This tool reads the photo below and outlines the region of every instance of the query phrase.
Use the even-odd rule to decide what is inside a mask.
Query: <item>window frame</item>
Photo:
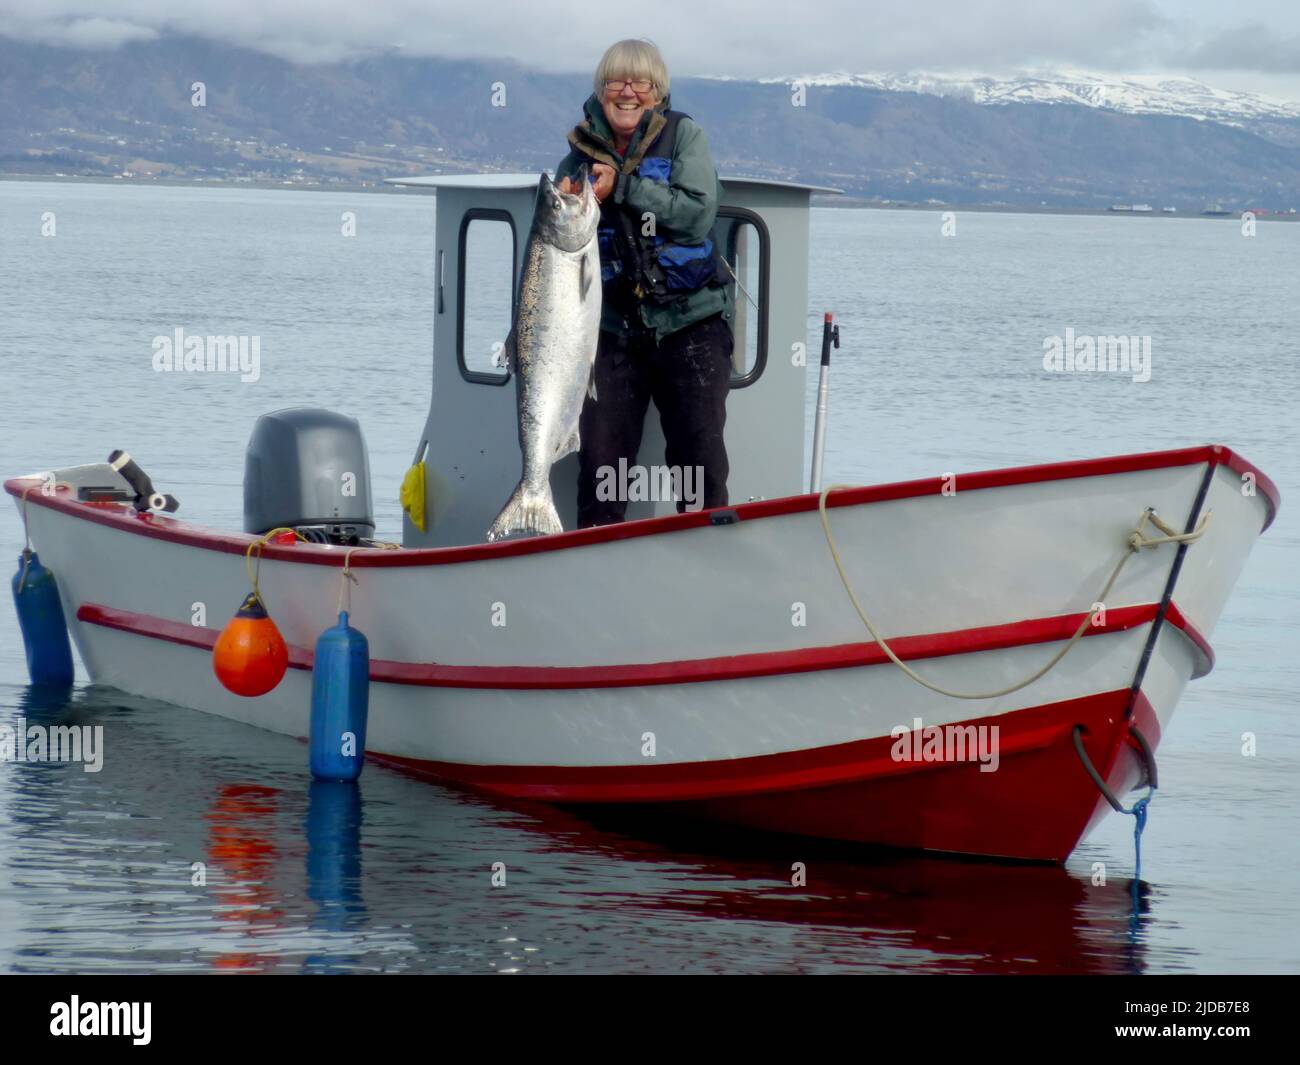
[[[761,215],[743,207],[722,204],[716,213],[719,218],[734,219],[753,226],[759,238],[759,280],[757,297],[759,305],[755,332],[756,340],[754,365],[743,375],[732,374],[730,388],[734,390],[750,386],[760,378],[766,366],[768,353],[771,242],[769,231]],[[735,250],[734,237],[740,228],[736,225],[730,227],[729,237],[734,238],[728,248],[719,250],[719,254],[731,265]],[[728,276],[727,283],[736,286],[735,314],[739,314],[739,307],[745,297],[736,281]]]
[[[509,226],[511,234],[511,277],[510,320],[513,325],[517,310],[519,257],[518,252],[518,237],[513,214],[505,209],[474,207],[466,210],[462,216],[459,227],[457,246],[456,360],[462,378],[471,383],[499,386],[507,385],[514,375],[507,364],[503,375],[468,369],[464,356],[465,306],[467,267],[466,253],[468,229],[471,223],[477,220],[505,221]]]

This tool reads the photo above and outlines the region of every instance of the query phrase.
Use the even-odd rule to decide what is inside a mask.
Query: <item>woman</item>
[[[645,40],[623,40],[608,49],[596,70],[593,93],[584,106],[585,120],[568,135],[572,150],[556,170],[561,190],[571,193],[580,166],[587,164],[602,211],[599,233],[603,288],[601,332],[594,371],[595,399],[588,396],[580,419],[579,528],[623,521],[628,500],[600,498],[610,472],[635,465],[649,401],[657,405],[666,442],[665,461],[679,484],[703,484],[702,497],[687,501],[679,494],[678,511],[726,505],[728,462],[723,435],[731,372],[733,299],[726,270],[709,239],[722,191],[702,130],[687,116],[669,109],[669,74],[657,48]]]

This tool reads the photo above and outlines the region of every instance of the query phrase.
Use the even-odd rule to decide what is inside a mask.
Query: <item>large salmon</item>
[[[548,534],[563,531],[552,497],[549,478],[552,464],[579,447],[578,425],[585,393],[590,386],[599,333],[602,288],[597,236],[599,204],[583,168],[575,178],[581,191],[573,195],[562,193],[545,173],[540,178],[532,226],[526,246],[515,321],[506,345],[506,355],[516,374],[520,447],[523,460],[522,478],[511,497],[487,532],[489,542],[517,532]]]

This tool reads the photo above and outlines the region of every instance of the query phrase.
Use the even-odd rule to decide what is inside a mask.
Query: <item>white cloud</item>
[[[589,72],[608,43],[625,36],[649,36],[659,44],[675,74],[712,73],[746,77],[783,76],[816,71],[976,70],[996,75],[1028,67],[1077,67],[1134,73],[1172,68],[1221,39],[1213,7],[1193,0],[1175,5],[1169,0],[903,0],[874,4],[860,0],[728,0],[710,5],[694,0],[662,0],[633,7],[580,0],[494,0],[488,3],[435,0],[189,0],[182,6],[171,0],[0,0],[0,33],[62,44],[105,47],[166,32],[198,35],[262,50],[296,62],[330,62],[399,47],[405,55],[510,59],[543,70]],[[1300,5],[1272,0],[1238,0],[1233,21],[1250,21],[1254,12],[1276,32],[1300,32]],[[1253,66],[1249,49],[1233,52],[1237,69],[1278,72],[1278,61]]]
[[[64,47],[83,49],[112,49],[133,41],[156,39],[159,34],[155,28],[121,19],[100,17],[75,17],[67,19],[49,19],[25,17],[5,12],[5,21],[0,27],[0,32],[13,38]]]

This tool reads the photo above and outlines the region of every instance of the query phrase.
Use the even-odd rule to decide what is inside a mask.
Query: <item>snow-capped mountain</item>
[[[810,86],[853,86],[891,91],[958,97],[981,104],[998,105],[1017,103],[1072,104],[1136,114],[1174,115],[1231,124],[1268,119],[1300,119],[1300,104],[1255,94],[1218,90],[1190,77],[1163,75],[1115,75],[1076,70],[1029,72],[1006,78],[924,73],[890,74],[860,74],[834,73],[759,80],[770,83],[799,81]]]
[[[1123,77],[1041,69],[1019,76],[823,74],[805,79],[811,86],[803,108],[792,108],[788,79],[676,78],[673,101],[701,119],[720,172],[838,187],[857,200],[1092,209],[1127,203],[1176,207],[1180,217],[1218,203],[1231,210],[1300,208],[1300,106],[1242,93],[1219,92],[1186,77]],[[552,167],[590,86],[587,77],[517,68],[511,92],[529,105],[495,109],[491,138],[484,138],[482,87],[500,77],[499,60],[455,60],[387,55],[362,62],[300,65],[251,49],[176,34],[129,43],[116,50],[56,48],[6,38],[0,25],[0,174],[108,176],[128,170],[184,179],[347,183],[442,168],[448,173]],[[191,84],[196,70],[238,71],[225,83],[221,108],[196,109],[175,86]]]

